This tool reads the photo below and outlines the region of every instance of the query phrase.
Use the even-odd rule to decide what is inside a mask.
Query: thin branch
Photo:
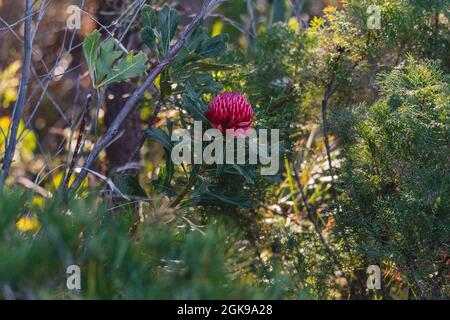
[[[300,26],[304,25],[304,24],[301,18],[301,14],[303,9],[304,3],[306,1],[302,0],[292,0],[292,6],[293,12]]]
[[[253,50],[256,50],[256,44],[257,24],[255,16],[254,7],[252,1],[253,0],[247,0],[247,9],[248,15],[250,22],[250,27],[251,31],[248,33],[253,35],[253,37],[249,37],[249,42],[253,48]]]
[[[215,14],[209,14],[208,17],[214,17],[219,18],[230,25],[235,28],[243,34],[248,36],[254,39],[257,37],[253,34],[248,32],[248,30],[246,30],[244,26],[243,26],[237,22],[227,17],[222,14],[218,13],[213,13]]]
[[[197,15],[187,27],[180,38],[170,50],[166,57],[151,71],[149,76],[145,80],[140,87],[136,89],[127,101],[106,132],[103,139],[96,145],[94,149],[87,158],[83,167],[88,169],[91,168],[101,151],[107,147],[112,139],[119,133],[119,128],[144,93],[153,83],[158,76],[174,59],[177,54],[185,44],[187,40],[197,26],[209,12],[213,10],[215,6],[224,1],[225,0],[208,0]],[[77,190],[86,176],[87,175],[87,171],[83,169],[77,177],[70,189]]]
[[[119,42],[120,43],[121,43],[131,27],[136,19],[140,11],[145,4],[145,0],[142,0],[138,1],[138,6],[135,12],[127,26],[118,40]],[[134,3],[133,4],[134,6]]]
[[[335,187],[334,169],[332,163],[331,149],[329,141],[329,131],[327,118],[328,108],[328,104],[329,100],[336,92],[339,88],[338,84],[335,85],[335,79],[334,74],[326,86],[324,94],[322,101],[322,121],[323,127],[324,141],[326,149],[327,157],[331,179],[332,190],[332,194],[335,203],[337,201],[336,186]],[[358,66],[360,62],[364,60],[370,43],[370,37],[367,38],[365,53],[354,63],[350,69],[350,74]],[[337,58],[340,59],[340,56]]]
[[[301,197],[307,212],[307,214],[309,218],[313,224],[317,234],[319,237],[323,245],[328,253],[332,258],[336,265],[341,269],[343,269],[339,260],[323,236],[317,221],[312,210],[309,205],[306,195],[304,192],[303,187],[300,180],[297,169],[295,167],[294,163],[292,163],[292,167],[297,184],[301,194]]]
[[[72,158],[71,164],[70,164],[66,178],[63,186],[63,190],[66,190],[69,185],[71,176],[72,176],[75,165],[78,158],[78,154],[82,143],[83,131],[84,133],[87,121],[87,120],[89,113],[89,106],[92,98],[92,94],[90,93],[89,93],[86,100],[85,107],[83,111],[82,121],[81,121],[78,138]]]
[[[31,11],[32,13],[33,0],[25,0],[25,17],[26,15],[24,30],[24,52],[22,76],[21,83],[19,89],[18,98],[13,111],[12,122],[9,138],[6,148],[1,177],[0,178],[0,189],[3,188],[5,182],[8,176],[13,159],[17,143],[17,135],[20,121],[21,121],[25,105],[27,91],[31,67],[32,45],[32,36],[31,31],[32,20]]]
[[[329,132],[327,120],[328,104],[329,99],[333,93],[332,89],[332,83],[330,83],[325,92],[322,102],[322,115],[323,129],[324,139],[327,155],[327,157],[331,179],[333,190],[334,188],[334,183],[335,185],[334,176],[334,170],[332,165],[331,146],[330,148],[329,137]]]

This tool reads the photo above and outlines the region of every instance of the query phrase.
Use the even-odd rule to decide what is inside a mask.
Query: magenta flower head
[[[234,129],[232,130],[242,129],[245,137],[251,128],[253,115],[253,109],[246,96],[238,92],[225,92],[216,96],[211,103],[208,112],[206,112],[206,116],[211,123],[213,127],[225,134],[227,129]]]

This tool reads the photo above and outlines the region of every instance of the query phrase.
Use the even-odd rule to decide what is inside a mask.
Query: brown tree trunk
[[[120,128],[120,132],[124,131],[120,138],[118,139],[106,149],[107,156],[109,163],[108,171],[126,165],[135,147],[139,142],[141,127],[140,114],[137,112],[129,115]],[[133,82],[119,82],[108,87],[105,97],[105,104],[106,108],[105,119],[105,125],[109,127],[125,103],[129,94],[133,92],[135,86]],[[107,26],[117,19],[118,15],[130,4],[125,0],[101,0],[99,5],[98,16],[100,23]],[[130,42],[130,31],[123,39],[122,43],[126,46]],[[111,12],[113,11],[117,12],[117,15],[102,15],[101,12]],[[115,36],[121,35],[123,31],[122,25],[116,33]],[[131,161],[139,161],[139,155]],[[126,49],[135,49],[132,44]]]
[[[109,168],[110,170],[127,164],[130,156],[133,152],[140,140],[141,124],[139,112],[137,112],[130,115],[124,122],[120,128],[120,131],[124,131],[121,137],[105,150],[109,161]],[[106,103],[105,125],[109,127],[112,122],[123,106],[127,99],[126,96],[133,91],[134,87],[132,83],[118,83],[110,86],[107,91],[105,105]],[[139,161],[139,155],[137,155],[135,159],[130,159],[133,161]]]

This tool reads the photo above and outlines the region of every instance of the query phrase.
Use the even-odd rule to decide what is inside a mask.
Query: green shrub
[[[429,297],[442,298],[448,295],[448,247],[450,239],[450,174],[449,170],[450,138],[450,86],[435,62],[419,62],[410,57],[407,61],[392,71],[381,75],[379,81],[381,98],[371,106],[362,104],[337,113],[335,127],[345,145],[343,151],[339,182],[341,211],[337,217],[337,230],[348,239],[352,247],[367,263],[388,266],[388,262],[393,262],[394,267],[413,290],[414,297]]]
[[[22,192],[0,195],[0,287],[7,288],[18,298],[33,299],[37,298],[162,299],[226,299],[283,298],[292,293],[288,277],[274,271],[265,283],[252,269],[253,250],[231,222],[217,220],[206,228],[196,227],[193,221],[181,217],[178,212],[168,209],[145,206],[142,212],[144,222],[134,224],[134,210],[122,209],[108,210],[101,204],[96,204],[93,199],[68,201],[59,196],[47,201],[42,209],[34,206],[29,212],[25,205],[30,195]],[[78,265],[81,269],[81,290],[68,290],[66,286],[66,268],[70,265]],[[29,213],[28,219],[38,218],[39,227],[23,229],[16,225],[17,219],[22,213]],[[2,290],[0,297],[7,298]]]

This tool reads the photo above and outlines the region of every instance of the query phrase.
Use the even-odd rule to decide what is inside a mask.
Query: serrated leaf
[[[145,5],[141,12],[141,19],[143,27],[141,31],[141,37],[146,46],[151,49],[158,53],[158,55],[161,53],[159,49],[160,41],[160,34],[158,30],[159,27],[155,10],[149,6]]]
[[[144,27],[141,32],[141,35],[142,39],[146,46],[159,54],[159,44],[160,42],[159,35],[155,29],[148,27]]]
[[[150,6],[148,5],[144,5],[141,12],[141,20],[145,28],[146,27],[151,28],[155,28],[157,25],[157,19],[155,10]]]
[[[85,38],[83,42],[83,50],[86,60],[88,67],[89,72],[93,83],[95,83],[95,67],[98,53],[97,51],[99,44],[101,36],[100,32],[97,30],[95,30]]]
[[[223,64],[211,62],[206,60],[200,61],[202,59],[199,55],[195,54],[191,54],[187,56],[182,56],[174,62],[172,66],[174,72],[172,72],[174,80],[180,80],[185,79],[194,78],[200,75],[204,76],[205,74],[211,77],[210,72],[215,71],[228,70],[232,67]]]
[[[187,46],[190,51],[194,51],[194,52],[198,49],[202,42],[203,42],[209,39],[208,35],[205,28],[201,26],[198,26],[193,32],[189,38],[187,42]]]
[[[123,52],[113,50],[115,46],[115,40],[112,38],[110,38],[101,45],[98,57],[96,63],[96,83],[97,85],[102,82],[113,67],[114,63],[119,59]]]
[[[145,65],[147,61],[147,57],[144,53],[140,52],[138,54],[134,55],[133,51],[132,51],[124,57],[119,63],[118,65],[111,69],[107,76],[98,86],[99,87],[108,85],[117,82],[125,80],[141,75],[145,72]]]
[[[165,6],[157,12],[149,6],[145,6],[141,15],[141,19],[143,26],[141,33],[142,40],[148,47],[156,52],[160,59],[168,53],[170,46],[170,42],[175,35],[179,21],[179,16],[178,11],[168,6]]]
[[[214,94],[223,89],[223,87],[221,83],[214,81],[212,75],[208,74],[200,74],[190,79],[195,86],[199,94],[210,93]]]
[[[228,70],[232,69],[232,67],[228,65],[219,63],[215,63],[210,61],[200,61],[195,63],[195,67],[198,71],[205,72],[215,71]]]
[[[147,61],[147,57],[144,53],[140,52],[135,56],[132,51],[128,54],[115,66],[114,65],[118,60],[122,54],[122,52],[114,49],[115,45],[115,40],[111,38],[104,42],[99,49],[101,35],[99,31],[96,30],[87,36],[83,42],[83,51],[87,62],[90,75],[95,88],[96,88],[120,81],[126,80],[140,75],[145,72],[145,65]]]
[[[164,51],[163,52],[165,55],[168,51],[170,46],[170,42],[174,36],[178,27],[179,19],[178,11],[170,7],[166,6],[159,11],[158,12],[158,19],[161,36],[161,45]]]
[[[188,82],[186,85],[186,91],[187,93],[184,98],[182,103],[181,108],[186,109],[195,120],[199,120],[209,124],[209,120],[206,118],[205,113],[207,111],[208,107],[203,104],[199,96],[195,90],[194,90],[192,85]]]
[[[228,35],[224,34],[219,34],[221,35],[216,36],[205,41],[197,48],[195,52],[201,56],[205,58],[219,57],[221,56],[226,52],[228,39]]]
[[[171,151],[173,148],[173,146],[169,135],[161,129],[159,128],[148,128],[146,131],[146,136],[151,139],[161,144],[167,151]]]

